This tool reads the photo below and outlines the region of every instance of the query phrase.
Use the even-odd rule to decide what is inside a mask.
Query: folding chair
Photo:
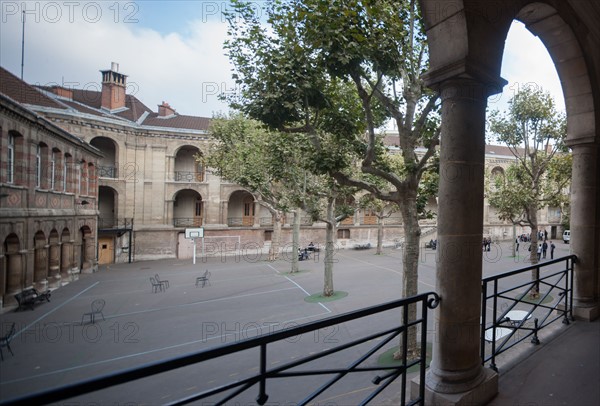
[[[2,349],[4,347],[8,348],[9,352],[14,356],[14,354],[10,346],[10,342],[15,333],[15,322],[13,322],[8,332],[5,336],[0,337],[0,359],[3,360]]]
[[[160,291],[164,291],[165,289],[165,285],[161,283],[158,283],[154,277],[150,277],[150,280],[152,285],[153,293],[157,293],[160,289]]]
[[[202,287],[206,287],[204,286],[208,283],[210,286],[210,278],[211,274],[207,269],[203,275],[204,276],[197,277],[196,280],[196,284],[195,282],[196,287],[201,283],[202,283]]]
[[[105,300],[103,299],[95,299],[91,304],[91,312],[85,313],[82,316],[81,326],[82,324],[83,326],[84,320],[88,315],[91,323],[94,324],[95,322],[95,315],[98,314],[102,316],[103,320],[105,320],[104,316],[102,311],[105,305]]]
[[[167,280],[160,280],[160,279],[157,273],[155,276],[156,283],[163,284],[165,288],[169,288],[169,281]]]

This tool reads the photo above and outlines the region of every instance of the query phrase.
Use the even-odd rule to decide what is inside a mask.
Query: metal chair
[[[82,319],[81,323],[83,326],[84,320],[88,315],[90,319],[90,321],[93,325],[95,322],[95,315],[97,314],[101,315],[104,321],[105,321],[105,319],[102,311],[105,305],[105,300],[103,299],[96,299],[91,303],[91,307],[92,311],[87,313],[82,314]]]
[[[211,274],[207,269],[203,275],[203,276],[198,277],[197,276],[195,285],[196,287],[201,283],[202,283],[202,287],[206,287],[204,286],[208,283],[210,286],[210,278]]]
[[[164,284],[160,283],[158,283],[154,277],[150,277],[150,280],[152,285],[153,293],[157,293],[159,290],[164,292],[165,288]]]
[[[155,276],[155,278],[156,282],[165,286],[165,288],[169,288],[169,281],[167,280],[161,280],[158,275],[157,273]]]
[[[15,326],[15,322],[13,322],[8,332],[5,336],[0,337],[0,359],[3,360],[2,348],[4,347],[8,348],[9,352],[14,356],[14,354],[10,346],[10,342],[15,333],[16,329]]]

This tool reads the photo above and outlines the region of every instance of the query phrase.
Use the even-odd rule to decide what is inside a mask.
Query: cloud
[[[550,92],[554,98],[558,112],[565,110],[563,93],[559,78],[554,64],[548,52],[542,42],[527,30],[521,22],[514,22],[509,31],[505,46],[501,76],[509,82],[501,95],[491,96],[488,102],[490,109],[505,109],[507,101],[525,86],[535,86]]]
[[[37,10],[31,5],[26,19],[25,38],[25,61],[24,78],[26,82],[34,84],[62,84],[79,88],[99,88],[101,79],[100,70],[108,69],[112,61],[120,64],[119,72],[128,75],[129,90],[153,111],[162,101],[166,101],[181,114],[211,117],[214,112],[228,110],[227,105],[218,100],[218,94],[233,89],[228,60],[223,54],[222,44],[226,35],[226,23],[201,19],[184,23],[185,15],[181,20],[187,36],[174,32],[164,34],[135,22],[130,23],[124,22],[126,15],[121,12],[117,19],[112,2],[95,2],[102,5],[101,17],[89,6],[88,15],[64,8],[67,3],[51,2],[62,8],[60,18],[50,8],[44,9],[44,2]],[[3,19],[0,31],[1,40],[0,61],[2,66],[19,76],[21,57],[21,13],[9,14],[3,1]],[[21,3],[15,3],[19,8]]]

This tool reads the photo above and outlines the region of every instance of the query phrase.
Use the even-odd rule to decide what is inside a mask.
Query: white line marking
[[[310,293],[309,293],[297,283],[288,277],[284,275],[283,275],[287,280],[291,282],[304,292],[307,296],[310,296]],[[322,307],[329,313],[333,312],[320,302],[317,303]],[[280,274],[278,270],[273,267],[269,264],[268,267],[269,267],[277,272],[277,274]]]
[[[44,314],[22,329],[17,332],[14,336],[13,339],[17,337],[24,331],[25,331],[46,317],[54,312],[72,301],[95,286],[101,282],[98,282],[100,281],[96,282],[92,285],[77,294],[60,305]]]

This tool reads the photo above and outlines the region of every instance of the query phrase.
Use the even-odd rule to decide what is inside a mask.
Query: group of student
[[[553,259],[554,255],[554,251],[556,247],[554,243],[550,240],[549,242],[545,237],[542,242],[538,244],[537,251],[538,261],[541,259],[546,259],[548,248],[550,248],[550,259]],[[519,239],[517,239],[516,242],[517,251],[518,251],[519,243]],[[528,251],[531,251],[531,246],[530,244]],[[544,234],[541,235],[544,236]]]

